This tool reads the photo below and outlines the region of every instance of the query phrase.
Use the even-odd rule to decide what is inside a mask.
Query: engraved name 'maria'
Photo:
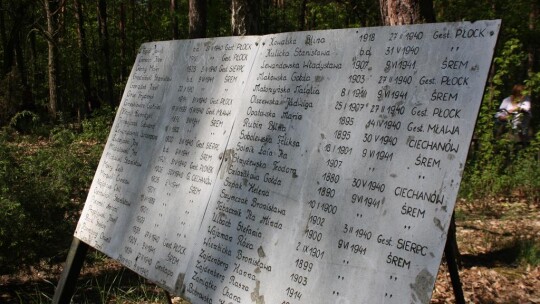
[[[293,120],[302,120],[303,117],[301,113],[300,112],[296,112],[284,111],[281,116],[280,118],[282,119]]]

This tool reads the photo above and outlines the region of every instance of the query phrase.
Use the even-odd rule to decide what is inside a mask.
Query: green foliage
[[[520,82],[530,84],[536,83],[538,75],[518,82],[522,64],[526,58],[522,43],[516,38],[508,40],[494,59],[495,69],[491,84],[484,97],[476,127],[475,141],[475,148],[468,160],[467,167],[464,173],[460,194],[465,197],[472,198],[478,198],[486,196],[510,196],[517,192],[525,195],[531,199],[539,198],[540,172],[538,164],[539,138],[532,141],[527,149],[523,149],[522,143],[517,143],[514,134],[506,133],[502,138],[494,138],[494,115],[504,97],[509,95],[513,85]],[[540,133],[536,133],[538,138]]]
[[[20,76],[15,69],[9,73],[5,75],[0,75],[0,126],[4,126],[8,124],[13,116],[19,111],[21,107],[22,87],[20,84]]]
[[[538,73],[532,73],[529,75],[529,79],[525,80],[524,83],[527,87],[529,91],[528,93],[533,96],[540,96],[540,72],[536,72]]]
[[[24,111],[19,112],[12,117],[9,124],[10,127],[22,132],[26,133],[30,132],[38,127],[40,123],[40,119],[38,115],[32,112],[27,110],[22,110]]]
[[[105,142],[109,134],[110,129],[114,121],[116,110],[108,107],[105,107],[95,112],[91,119],[86,119],[82,121],[82,127],[83,131],[79,138],[86,140],[96,140],[101,142]]]
[[[538,132],[536,137],[525,149],[522,144],[514,141],[510,134],[500,139],[494,139],[491,131],[487,127],[484,133],[479,135],[478,140],[479,147],[468,160],[467,169],[464,173],[462,184],[460,191],[461,196],[469,198],[479,198],[489,196],[505,196],[507,197],[518,194],[525,197],[531,201],[539,200],[540,196],[540,169],[538,157],[539,155],[540,137]]]
[[[518,257],[518,261],[523,264],[527,265],[536,266],[540,265],[540,242],[533,240],[527,240],[523,241],[520,241],[518,245],[519,250]]]
[[[309,13],[314,21],[312,25],[312,29],[326,29],[337,28],[341,25],[345,23],[346,19],[346,15],[341,14],[343,7],[336,3],[328,3],[324,5],[314,3],[308,6]]]
[[[497,72],[493,78],[493,83],[495,86],[510,89],[515,83],[515,79],[519,79],[522,62],[527,58],[523,50],[523,45],[517,38],[513,38],[506,41],[499,56],[495,57],[494,62],[497,68]]]
[[[68,127],[57,127],[52,129],[48,140],[33,136],[8,135],[9,129],[3,129],[0,138],[0,273],[9,273],[24,265],[34,264],[43,259],[49,260],[64,259],[63,254],[68,248],[76,222],[97,165],[103,146],[104,139],[103,135],[109,132],[111,114],[98,116],[85,122],[88,132],[79,133]]]
[[[519,191],[521,195],[523,195],[531,202],[540,198],[540,169],[539,162],[537,158],[538,154],[538,149],[530,149],[523,152],[516,160],[514,166],[511,171],[512,177],[511,182],[508,186]]]

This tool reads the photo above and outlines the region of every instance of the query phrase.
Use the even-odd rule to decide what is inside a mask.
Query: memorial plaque
[[[143,45],[135,64],[75,235],[142,275],[196,303],[429,303],[484,87],[501,21],[470,22],[288,33],[253,37],[237,37],[149,43]]]
[[[121,262],[138,273],[172,289],[188,263],[197,233],[221,162],[220,155],[225,147],[238,110],[240,95],[256,52],[248,47],[255,46],[259,37],[239,37],[234,39],[225,38],[147,43],[141,47],[130,77],[108,141],[101,160],[76,232],[77,237]]]

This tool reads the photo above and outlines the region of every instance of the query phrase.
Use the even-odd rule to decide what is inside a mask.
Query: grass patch
[[[518,261],[522,264],[530,265],[532,266],[536,266],[540,265],[540,242],[532,240],[523,240],[518,242]]]

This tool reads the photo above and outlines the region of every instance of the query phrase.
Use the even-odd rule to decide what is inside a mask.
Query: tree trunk
[[[272,5],[270,0],[259,0],[260,16],[259,20],[258,21],[259,26],[258,27],[258,33],[261,34],[267,34],[271,32],[270,27],[271,25],[275,25],[273,20],[271,18],[271,11]]]
[[[7,46],[7,39],[5,22],[4,11],[2,0],[0,0],[0,41],[4,55],[5,56],[5,54]],[[3,65],[2,65],[4,68],[3,72],[5,72],[5,67],[4,62],[5,64],[5,58],[3,60]],[[2,75],[0,75],[0,76],[4,76]]]
[[[79,49],[79,57],[80,65],[81,79],[83,90],[84,101],[79,107],[83,112],[85,114],[92,111],[96,106],[95,101],[92,97],[91,80],[91,74],[90,70],[88,53],[86,37],[86,33],[84,25],[84,18],[83,9],[82,5],[79,0],[74,0],[75,12],[75,16],[77,23],[77,37]]]
[[[536,59],[538,48],[537,50],[538,43],[533,43],[529,40],[528,55],[528,74],[531,75],[537,70],[536,63]],[[536,23],[538,22],[539,12],[540,8],[536,0],[531,0],[531,5],[529,15],[529,27],[530,33],[535,33],[536,29]]]
[[[379,0],[381,13],[382,23],[385,25],[406,25],[411,24],[435,22],[435,16],[433,8],[433,0]]]
[[[6,75],[11,72],[15,64],[15,43],[19,34],[22,20],[24,20],[24,16],[20,16],[18,15],[12,16],[13,22],[11,29],[6,28],[4,10],[2,10],[1,15],[0,26],[2,27],[1,32],[2,45],[3,55],[3,65],[2,74]],[[11,4],[11,8],[19,14],[20,13],[22,4],[18,3],[17,8],[13,9],[14,4]]]
[[[55,1],[43,0],[43,3],[46,17],[47,25],[47,30],[46,35],[48,47],[48,73],[49,95],[49,103],[48,107],[49,113],[52,119],[56,119],[57,115],[58,99],[57,72],[57,50],[55,34],[55,30],[56,26],[53,14],[53,9],[49,2],[55,3]]]
[[[175,40],[179,39],[179,23],[177,13],[177,1],[175,0],[170,0],[170,9],[172,29],[172,39]],[[204,19],[204,24],[206,24],[206,15]],[[190,6],[190,11],[191,9],[191,4]],[[190,21],[191,19],[191,17],[190,16]],[[189,15],[191,16],[191,13]]]
[[[38,55],[36,43],[36,31],[32,31],[29,35],[30,47],[30,59],[31,65],[30,84],[30,88],[32,96],[35,96],[37,89],[36,91],[37,84],[36,86],[36,81],[37,77],[36,77],[38,69],[38,63],[37,61]]]
[[[136,31],[138,27],[137,19],[136,16],[138,15],[137,10],[137,6],[135,2],[135,0],[129,0],[129,6],[131,11],[130,22],[129,27],[135,31]],[[129,51],[130,49],[130,55],[133,55],[133,52],[137,53],[139,45],[138,46],[135,40],[136,39],[131,38],[129,41],[130,46]],[[131,35],[132,38],[135,35]],[[131,64],[129,63],[126,61],[127,64]]]
[[[299,17],[299,31],[301,31],[305,30],[306,19],[306,15],[307,5],[308,0],[302,0],[301,5]]]
[[[23,46],[21,42],[25,38],[22,33],[20,27],[13,34],[14,39],[13,43],[16,57],[16,61],[21,83],[22,89],[22,109],[30,110],[34,110],[34,106],[32,90],[29,84],[28,76],[28,72],[27,65],[25,59]],[[25,20],[28,16],[26,9],[28,8],[22,2],[17,9],[17,19],[21,20]]]
[[[189,0],[189,38],[202,38],[206,37],[206,17],[207,13],[206,6],[206,0]]]
[[[107,101],[112,107],[116,107],[116,103],[114,99],[113,86],[113,81],[110,60],[109,36],[108,32],[107,19],[107,7],[106,0],[99,0],[98,5],[98,17],[99,25],[101,32],[101,42],[102,54],[104,58],[104,66],[102,67],[105,71],[106,77]]]
[[[259,0],[231,0],[231,16],[232,36],[238,36],[258,34],[258,25],[257,21],[259,16]]]
[[[25,89],[28,85],[28,77],[26,67],[26,62],[25,62],[23,50],[21,44],[20,33],[16,33],[16,34],[14,42],[14,46],[16,58],[17,65],[21,79],[21,83]]]
[[[123,82],[128,76],[126,65],[127,59],[126,50],[127,46],[126,29],[126,7],[125,2],[126,1],[122,0],[120,4],[120,20],[119,24],[120,38],[120,80]]]
[[[24,57],[23,48],[21,44],[21,40],[18,35],[15,44],[15,48],[17,61],[17,65],[20,77],[22,88],[22,95],[21,102],[22,109],[27,110],[33,111],[35,107],[33,97],[32,89],[29,83],[28,78],[28,71],[26,62]]]
[[[153,29],[152,24],[153,26],[152,18],[153,10],[152,1],[147,1],[147,16],[146,16],[143,18],[145,26],[147,31],[146,31],[148,35],[148,41],[153,41]]]

